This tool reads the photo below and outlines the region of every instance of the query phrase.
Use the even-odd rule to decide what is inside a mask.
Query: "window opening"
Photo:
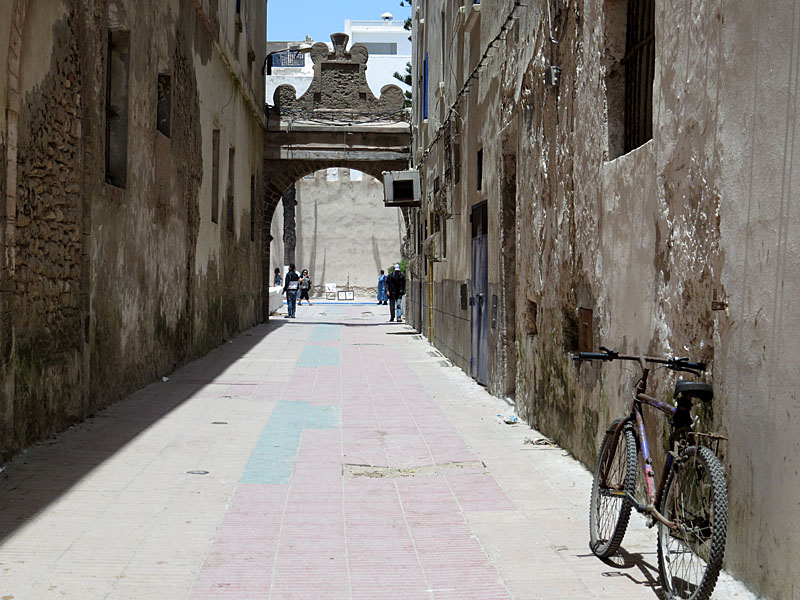
[[[251,174],[250,189],[250,241],[253,242],[255,241],[255,225],[256,221],[255,200],[255,176]]]
[[[424,60],[423,77],[423,101],[422,105],[423,115],[423,119],[428,119],[428,89],[429,71],[429,67],[428,52],[426,52]]]
[[[367,49],[370,55],[397,55],[398,51],[398,47],[396,42],[361,42]]]
[[[106,109],[106,181],[112,185],[122,188],[126,188],[127,172],[128,105],[129,87],[130,32],[123,30],[108,31]]]
[[[625,153],[652,139],[652,92],[654,73],[655,28],[654,23],[655,0],[629,0],[627,9],[626,54],[623,60],[625,67]]]
[[[477,167],[476,171],[477,177],[477,190],[480,191],[482,190],[483,168],[483,151],[481,148],[477,153]]]
[[[171,75],[162,73],[158,75],[157,94],[157,130],[167,137],[170,137],[171,115]]]
[[[235,179],[235,149],[231,146],[229,149],[228,176],[227,193],[227,217],[226,222],[228,231],[233,232],[234,230],[234,201]]]
[[[212,135],[212,187],[211,210],[211,219],[213,223],[218,223],[219,203],[219,188],[220,184],[219,177],[220,147],[220,130],[214,129]]]

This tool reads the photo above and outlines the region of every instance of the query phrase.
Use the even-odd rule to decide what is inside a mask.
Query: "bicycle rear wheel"
[[[590,547],[593,553],[601,558],[607,558],[616,552],[620,545],[628,525],[632,506],[624,497],[625,492],[634,494],[637,471],[637,450],[633,433],[629,424],[616,428],[620,418],[612,423],[605,435],[602,442],[593,481],[590,503]]]
[[[677,527],[673,529],[659,522],[658,529],[658,548],[659,570],[665,597],[669,600],[707,600],[713,592],[722,564],[725,546],[727,523],[727,490],[722,466],[713,452],[705,446],[694,446],[688,448],[672,466],[660,504],[659,510],[668,520],[676,523]]]

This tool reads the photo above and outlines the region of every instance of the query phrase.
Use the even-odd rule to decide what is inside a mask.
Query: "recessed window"
[[[578,308],[578,352],[594,352],[593,333],[593,309],[585,308]]]
[[[604,54],[609,58],[605,75],[608,137],[608,158],[613,159],[640,146],[652,138],[652,111],[655,58],[654,18],[655,0],[605,0],[605,32],[606,46]]]
[[[219,176],[220,158],[220,130],[216,129],[212,131],[212,186],[211,209],[211,219],[213,223],[218,223],[220,182]]]
[[[163,73],[158,75],[157,96],[157,130],[167,137],[170,137],[171,115],[171,76]]]
[[[128,105],[129,88],[130,32],[123,30],[108,31],[106,109],[106,181],[119,188],[126,188],[127,170]]]
[[[255,198],[256,193],[255,190],[255,176],[251,174],[250,191],[250,241],[253,242],[255,241],[255,225],[256,221]]]
[[[304,67],[305,63],[305,55],[298,51],[292,49],[276,53],[269,55],[270,67],[280,67],[284,68],[291,67]]]
[[[380,42],[361,42],[363,44],[371,55],[397,55],[397,43],[395,42],[388,43]]]
[[[234,230],[234,201],[235,179],[235,149],[232,147],[229,148],[228,177],[228,181],[226,197],[227,211],[226,209],[227,216],[226,223],[228,231],[233,232]]]
[[[476,175],[477,177],[477,189],[478,191],[482,190],[483,170],[483,151],[481,148],[477,153]]]

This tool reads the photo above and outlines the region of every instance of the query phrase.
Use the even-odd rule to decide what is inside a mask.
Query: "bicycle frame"
[[[672,529],[676,528],[676,523],[668,520],[655,508],[666,484],[666,479],[674,460],[673,452],[668,453],[658,488],[654,485],[656,474],[653,468],[651,455],[643,416],[642,405],[646,404],[668,415],[673,415],[677,412],[677,408],[671,404],[658,400],[647,394],[647,381],[650,370],[646,365],[646,357],[636,357],[642,370],[642,376],[637,385],[635,397],[632,403],[630,414],[616,425],[617,428],[624,427],[627,423],[635,422],[642,463],[646,481],[648,502],[646,506],[641,505],[635,498],[626,492],[622,491],[611,493],[628,499],[638,512],[649,514]]]

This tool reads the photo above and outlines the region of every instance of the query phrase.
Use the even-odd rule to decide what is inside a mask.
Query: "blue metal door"
[[[488,281],[488,237],[486,233],[486,227],[488,214],[486,202],[472,208],[472,294],[470,299],[471,309],[471,376],[481,384],[486,385],[488,378],[488,307],[487,303]]]

